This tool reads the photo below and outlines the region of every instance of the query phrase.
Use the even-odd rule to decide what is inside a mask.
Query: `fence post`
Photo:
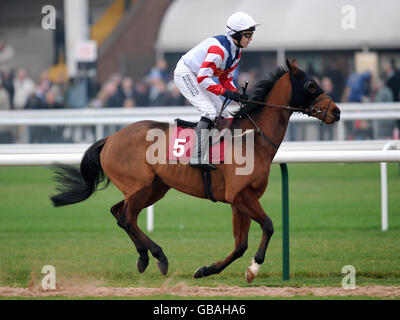
[[[288,177],[288,173],[287,164],[281,162],[280,166],[281,170],[282,182],[282,252],[283,250],[282,270],[283,280],[289,280],[290,277],[289,272],[290,267],[289,258],[289,194]]]

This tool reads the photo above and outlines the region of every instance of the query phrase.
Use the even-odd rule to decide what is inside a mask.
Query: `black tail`
[[[96,191],[98,184],[102,182],[106,177],[100,163],[100,153],[106,141],[106,138],[98,141],[88,148],[84,155],[80,165],[80,169],[72,165],[58,164],[52,167],[55,173],[54,179],[59,185],[55,188],[58,193],[50,198],[54,206],[57,207],[77,203],[85,200],[91,196]],[[104,188],[108,186],[109,180],[107,177],[107,182]]]

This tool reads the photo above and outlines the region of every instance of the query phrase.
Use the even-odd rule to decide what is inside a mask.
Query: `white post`
[[[388,197],[387,192],[388,194],[387,185],[387,163],[383,161],[380,165],[381,177],[381,230],[383,231],[387,231],[388,229]]]
[[[68,73],[69,77],[75,77],[77,74],[77,62],[75,56],[76,44],[80,41],[89,39],[89,19],[88,0],[64,0],[64,6],[66,46],[66,61]]]
[[[277,61],[277,65],[278,67],[282,66],[286,66],[285,59],[286,59],[286,55],[285,48],[281,47],[280,46],[277,50],[276,57]]]
[[[383,161],[380,165],[381,177],[381,230],[383,231],[387,231],[388,229],[388,196],[387,175],[387,163]],[[396,146],[396,144],[392,142],[388,142],[383,148],[384,152]]]
[[[345,139],[345,127],[343,119],[342,121],[337,122],[337,140],[342,141],[346,140]]]
[[[147,208],[147,227],[147,231],[152,232],[154,229],[154,205],[152,205]]]

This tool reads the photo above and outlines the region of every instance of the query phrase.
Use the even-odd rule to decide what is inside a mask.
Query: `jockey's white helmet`
[[[256,23],[252,17],[246,13],[242,12],[236,12],[229,17],[226,24],[226,33],[229,35],[233,35],[234,33],[250,29],[255,30],[255,27],[259,25],[260,24]]]

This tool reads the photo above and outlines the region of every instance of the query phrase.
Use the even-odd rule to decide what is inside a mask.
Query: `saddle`
[[[192,122],[177,118],[175,119],[176,127],[170,136],[169,141],[169,145],[167,157],[168,160],[172,160],[184,162],[188,162],[194,147],[195,133],[194,129],[196,128],[198,122]],[[232,127],[232,118],[224,119],[219,117],[211,126],[210,131],[214,129],[218,130],[216,136],[210,137],[209,150],[209,159],[210,163],[223,163],[225,152],[224,152],[229,141],[228,139],[224,139],[228,132],[231,133]],[[210,170],[201,168],[201,172],[203,185],[207,198],[215,202],[216,201],[213,195]]]

